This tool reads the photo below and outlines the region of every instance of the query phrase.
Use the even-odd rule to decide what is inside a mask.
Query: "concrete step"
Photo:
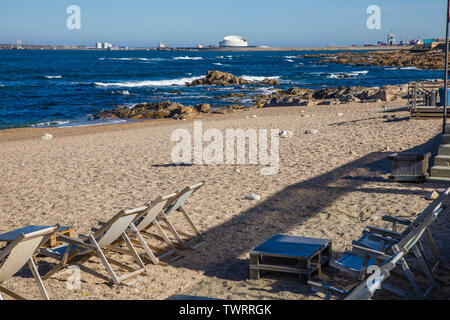
[[[438,155],[450,155],[450,144],[442,144],[439,146]]]
[[[434,165],[437,166],[450,167],[450,156],[448,155],[439,155],[434,158]]]
[[[434,177],[445,178],[450,178],[450,167],[446,166],[433,166],[430,171],[431,177],[436,178]]]
[[[438,183],[442,183],[448,185],[446,184],[450,185],[450,178],[434,177],[430,177],[428,180],[428,181]]]
[[[443,134],[442,137],[442,142],[440,143],[445,144],[450,144],[450,134]]]

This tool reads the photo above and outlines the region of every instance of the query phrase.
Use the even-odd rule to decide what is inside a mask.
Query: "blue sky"
[[[93,46],[97,41],[107,41],[117,45],[140,46],[156,46],[159,41],[175,46],[193,46],[198,43],[207,44],[217,44],[224,36],[232,34],[244,36],[251,45],[288,46],[314,46],[363,44],[386,40],[387,33],[393,30],[398,39],[445,37],[445,17],[446,5],[444,0],[312,0],[280,0],[276,1],[256,0],[130,0],[126,1],[104,0],[0,0],[0,43],[13,43],[18,39],[28,44],[77,44]],[[68,30],[65,22],[69,16],[66,12],[68,5],[78,5],[81,9],[81,30]],[[381,9],[381,30],[367,30],[366,23],[368,16],[366,10],[369,5],[378,5]]]

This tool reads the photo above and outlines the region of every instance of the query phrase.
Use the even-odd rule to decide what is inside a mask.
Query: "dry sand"
[[[406,101],[307,107],[270,108],[202,118],[204,128],[259,128],[291,130],[294,137],[280,139],[280,173],[270,176],[260,176],[260,165],[209,165],[175,166],[171,165],[171,133],[179,127],[193,131],[193,121],[147,121],[141,123],[72,128],[17,129],[0,131],[0,162],[2,166],[0,178],[0,233],[28,225],[51,225],[56,223],[73,226],[78,233],[88,233],[98,220],[106,220],[121,209],[138,207],[155,198],[205,179],[207,184],[191,198],[186,207],[204,234],[206,244],[195,250],[182,250],[183,258],[166,266],[148,265],[149,274],[130,286],[115,287],[103,280],[82,272],[82,290],[67,290],[65,281],[69,275],[65,269],[44,283],[53,299],[164,299],[177,294],[197,295],[228,299],[319,299],[323,297],[291,276],[264,277],[260,280],[249,280],[248,254],[251,249],[277,233],[332,239],[336,257],[349,248],[352,240],[357,239],[366,225],[386,227],[380,218],[385,214],[412,218],[429,203],[423,196],[434,190],[443,190],[445,184],[427,182],[422,184],[389,182],[385,177],[389,172],[388,155],[393,152],[410,150],[436,153],[442,121],[436,120],[408,120],[408,112],[394,110],[405,105]],[[445,264],[450,266],[450,218],[448,214],[442,216],[432,229]],[[4,284],[31,298],[40,298],[29,272],[25,270]],[[40,260],[38,265],[41,272],[48,271],[51,260]],[[261,200],[253,201],[243,199],[249,193],[261,194]],[[90,266],[104,273],[102,266],[94,258]],[[44,141],[39,138],[46,133],[54,134],[52,140]],[[449,298],[444,293],[435,292],[431,298]],[[306,129],[317,129],[317,134],[305,134]],[[379,298],[396,298],[389,295],[380,295]]]

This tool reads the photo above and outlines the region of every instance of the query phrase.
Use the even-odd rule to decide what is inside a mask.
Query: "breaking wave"
[[[203,60],[203,58],[201,57],[195,57],[183,56],[181,57],[174,57],[173,60]]]
[[[152,87],[165,86],[184,85],[198,79],[200,79],[203,77],[192,77],[188,78],[171,79],[165,80],[149,80],[145,81],[127,82],[115,82],[109,83],[99,82],[95,82],[94,85],[98,87]]]

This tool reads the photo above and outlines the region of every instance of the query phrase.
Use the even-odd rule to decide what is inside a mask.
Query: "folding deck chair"
[[[436,201],[423,212],[427,214],[421,214],[419,219],[408,225],[408,232],[403,235],[402,239],[390,244],[389,248],[384,251],[385,247],[384,241],[380,251],[366,246],[362,246],[357,242],[352,244],[353,250],[345,254],[340,258],[336,260],[330,261],[330,266],[352,275],[360,281],[364,281],[368,276],[367,271],[370,266],[375,265],[382,267],[392,256],[397,254],[400,249],[406,252],[404,256],[409,253],[413,253],[420,265],[422,271],[430,283],[430,285],[423,294],[414,276],[410,267],[403,256],[399,261],[404,275],[411,285],[414,292],[414,296],[405,291],[385,282],[381,284],[382,288],[406,298],[416,298],[420,299],[425,298],[430,294],[432,290],[438,286],[429,266],[425,260],[419,248],[421,239],[426,232],[433,221],[437,219],[439,215],[445,208],[442,204],[442,202],[448,194],[444,192],[439,201]],[[357,281],[348,285],[347,288],[335,290],[341,294],[348,293],[348,289],[357,285]],[[312,281],[310,284],[316,287],[320,287],[317,283]]]
[[[195,185],[189,186],[178,192],[171,195],[164,197],[169,199],[163,211],[159,216],[164,221],[167,226],[166,229],[170,231],[174,236],[179,244],[184,248],[189,248],[194,249],[198,247],[203,244],[203,240],[202,236],[200,232],[192,220],[183,206],[184,202],[194,193],[201,187],[204,185],[204,181]],[[194,231],[194,235],[185,233],[180,231],[177,231],[169,219],[169,217],[177,211],[181,212],[193,231]],[[182,234],[190,240],[183,240],[179,234]]]
[[[367,226],[368,230],[364,230],[361,238],[353,242],[353,244],[385,252],[389,249],[391,245],[396,243],[402,239],[409,232],[412,225],[420,223],[424,219],[435,211],[442,207],[445,211],[445,204],[442,203],[450,193],[450,188],[446,188],[443,193],[418,215],[414,221],[402,218],[394,217],[387,215],[383,216],[382,220],[392,223],[392,229],[388,230],[375,227]],[[425,232],[426,239],[430,247],[434,258],[434,262],[430,262],[426,259],[423,245],[421,241],[418,242],[418,249],[426,261],[430,266],[431,271],[434,272],[439,267],[441,260],[429,228]],[[397,227],[399,225],[406,226],[402,233],[398,232]]]
[[[371,298],[376,290],[380,289],[385,289],[406,298],[424,298],[428,296],[435,285],[430,286],[426,292],[422,294],[406,261],[405,256],[416,248],[418,243],[425,233],[433,221],[437,219],[443,208],[439,208],[430,215],[427,215],[420,223],[412,225],[408,234],[401,240],[397,243],[392,245],[391,249],[392,253],[390,255],[383,252],[364,247],[354,246],[354,257],[358,257],[361,259],[369,260],[367,266],[377,265],[379,268],[379,277],[372,283],[368,277],[360,278],[346,288],[339,288],[320,283],[313,281],[307,281],[311,285],[317,290],[327,292],[327,298],[331,293],[349,300],[356,299],[367,299]],[[390,274],[390,272],[394,272],[397,265],[401,266],[406,277],[412,286],[415,294],[413,295],[384,281]],[[340,267],[339,270],[346,271]],[[355,255],[359,253],[359,257]]]
[[[42,299],[49,300],[49,296],[45,288],[35,264],[33,260],[33,256],[42,244],[46,242],[56,231],[59,227],[57,224],[56,226],[44,228],[40,230],[28,233],[21,232],[16,238],[2,249],[0,249],[0,300],[2,300],[1,292],[2,292],[16,299],[24,300],[25,298],[11,290],[4,287],[3,283],[10,278],[22,268],[26,263],[31,271],[38,286]]]
[[[119,285],[124,281],[134,276],[147,272],[146,268],[129,238],[126,231],[129,226],[147,213],[149,207],[142,207],[131,210],[122,210],[98,229],[92,228],[93,233],[86,236],[80,234],[78,239],[69,237],[64,235],[58,235],[56,239],[67,243],[61,246],[49,249],[41,249],[40,253],[45,256],[53,258],[59,261],[56,266],[43,276],[44,281],[49,278],[58,271],[63,268],[70,265],[77,265],[84,271],[109,281],[107,277],[83,265],[86,262],[91,258],[97,256],[102,262],[114,284]],[[129,272],[119,277],[111,266],[112,263],[124,269],[132,270],[131,268],[109,257],[107,260],[106,253],[113,251],[111,245],[120,238],[123,240],[127,246],[129,250],[121,250],[120,253],[125,253],[133,257],[140,268]]]
[[[160,214],[167,203],[175,195],[173,194],[163,197],[159,197],[146,206],[147,208],[146,213],[136,221],[129,225],[128,229],[126,231],[132,243],[143,248],[153,264],[167,264],[161,260],[174,255],[176,256],[171,261],[173,261],[181,257],[177,252],[175,247],[159,223],[156,218]],[[150,247],[145,238],[149,236],[153,236],[165,242],[170,250],[158,256],[156,256],[150,248]],[[109,247],[116,251],[125,250],[116,246],[124,240],[121,238]],[[155,226],[159,234],[155,234],[149,231],[152,226]]]

